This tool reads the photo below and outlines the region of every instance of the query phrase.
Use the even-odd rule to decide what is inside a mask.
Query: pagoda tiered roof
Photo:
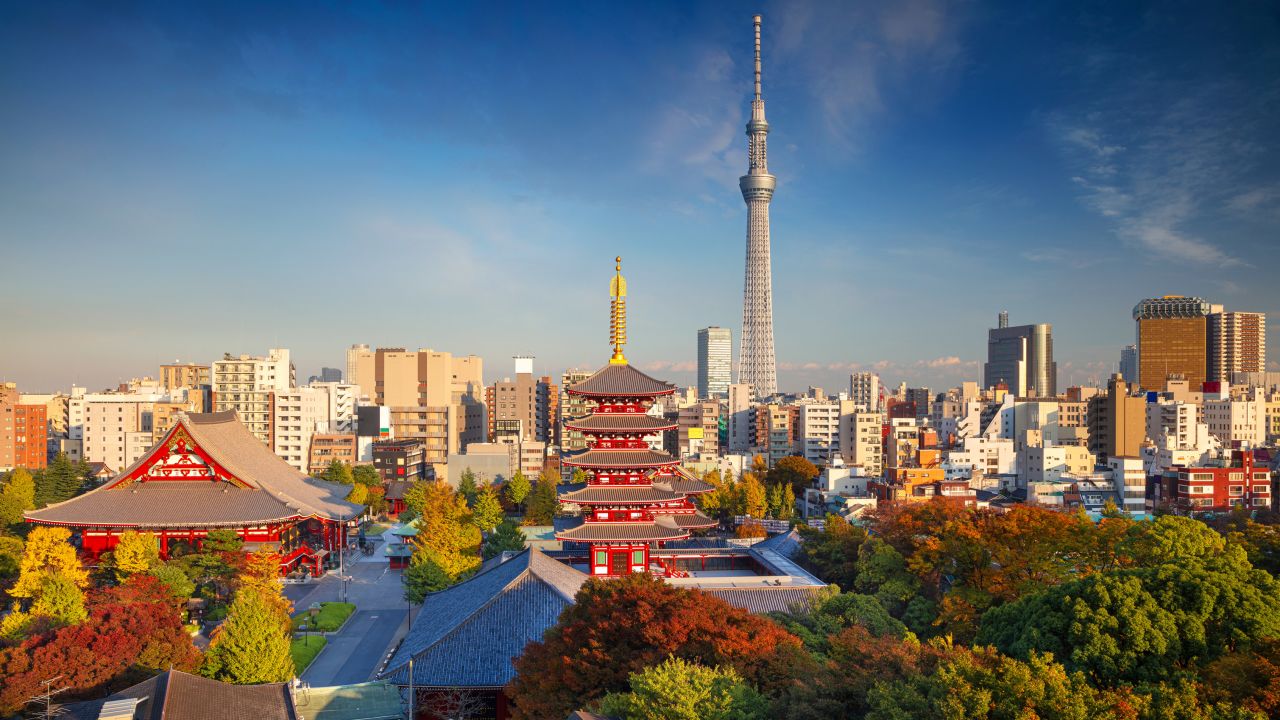
[[[241,422],[234,411],[184,415],[142,458],[100,487],[82,495],[24,514],[32,523],[79,526],[160,528],[171,527],[221,527],[271,524],[312,517],[342,522],[358,516],[364,508],[344,500],[350,488],[304,476],[265,446]]]
[[[655,379],[628,364],[608,364],[588,378],[572,385],[567,390],[568,394],[595,397],[652,397],[673,394],[676,388],[673,384]]]
[[[655,504],[680,501],[684,499],[686,495],[653,485],[588,485],[587,487],[559,495],[562,502],[578,504],[602,504],[635,505]]]
[[[651,521],[641,522],[632,521],[610,522],[601,522],[585,521],[580,525],[556,533],[557,539],[580,542],[652,542],[678,540],[688,538],[689,534],[688,530],[681,528],[671,515],[662,515]]]
[[[643,413],[595,413],[584,417],[564,423],[567,429],[590,433],[595,432],[642,432],[647,434],[671,430],[677,427],[678,423]]]
[[[684,513],[664,515],[663,517],[668,517],[672,519],[677,527],[688,530],[709,528],[718,525],[717,521],[701,514],[699,511],[692,513]]]
[[[585,451],[563,459],[562,463],[567,466],[607,469],[651,468],[670,465],[678,465],[679,460],[667,453],[650,449],[624,449],[590,448]]]

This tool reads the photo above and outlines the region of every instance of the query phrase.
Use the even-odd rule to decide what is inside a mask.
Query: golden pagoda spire
[[[623,354],[622,347],[626,342],[626,299],[627,292],[626,281],[621,272],[621,256],[616,256],[615,275],[612,279],[610,287],[611,299],[611,343],[614,347],[614,353],[609,364],[627,364],[627,360]]]

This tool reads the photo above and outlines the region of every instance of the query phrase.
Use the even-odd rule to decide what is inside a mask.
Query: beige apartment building
[[[176,363],[174,364],[162,364],[159,369],[160,375],[159,381],[161,389],[166,392],[187,388],[198,388],[211,385],[212,381],[212,366],[189,363]]]
[[[424,443],[426,454],[425,462],[433,466],[443,466],[451,452],[457,452],[471,443],[484,441],[487,435],[482,359],[474,355],[455,357],[451,353],[425,349],[410,352],[404,348],[379,348],[374,350],[365,345],[355,345],[347,351],[348,378],[351,383],[359,386],[360,395],[378,405],[389,408],[394,439],[418,439]]]
[[[1107,392],[1089,399],[1089,450],[1095,454],[1099,463],[1106,463],[1110,458],[1127,457],[1140,457],[1141,446],[1146,436],[1146,398],[1130,394],[1137,389],[1123,380],[1122,376],[1114,375],[1109,382]]]

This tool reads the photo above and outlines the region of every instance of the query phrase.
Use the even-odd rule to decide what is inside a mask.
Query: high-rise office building
[[[1207,379],[1213,381],[1229,381],[1233,373],[1257,373],[1266,371],[1266,313],[1240,312],[1220,312],[1208,316],[1207,325],[1208,338]]]
[[[1138,371],[1138,357],[1136,344],[1124,346],[1121,350],[1119,366],[1119,372],[1125,380],[1132,383],[1137,381]]]
[[[1213,305],[1201,298],[1171,295],[1142,301],[1133,309],[1133,317],[1137,325],[1138,370],[1137,385],[1146,390],[1163,390],[1166,380],[1172,375],[1178,375],[1187,380],[1190,388],[1197,391],[1208,377],[1208,316],[1221,312],[1221,306]]]
[[[743,319],[738,382],[751,385],[757,397],[764,398],[777,393],[776,365],[772,312],[769,205],[776,185],[776,178],[768,171],[766,146],[769,127],[765,117],[765,107],[761,90],[761,16],[754,17],[755,37],[755,79],[751,118],[746,127],[749,144],[749,173],[740,178],[740,189],[748,208],[748,220]]]
[[[712,326],[698,330],[698,370],[697,385],[699,398],[727,397],[729,385],[731,381],[732,350],[730,329]]]
[[[1051,397],[1056,395],[1056,363],[1053,358],[1052,327],[1049,323],[1008,327],[1007,314],[1001,312],[1000,327],[988,330],[988,358],[984,366],[984,387],[991,388],[1002,381],[1016,397]]]

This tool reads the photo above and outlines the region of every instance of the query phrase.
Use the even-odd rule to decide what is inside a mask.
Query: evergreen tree
[[[515,507],[520,507],[530,493],[531,487],[529,481],[521,472],[517,471],[511,479],[506,485],[504,492],[506,499]]]
[[[469,507],[474,507],[476,502],[479,490],[477,485],[475,473],[468,466],[463,472],[460,479],[458,487],[458,491],[465,499]]]
[[[58,453],[54,460],[34,478],[34,500],[37,508],[67,500],[79,494],[84,489],[87,466],[74,464],[65,453]]]
[[[35,508],[35,484],[33,476],[25,468],[18,468],[10,473],[0,492],[0,524],[7,525],[13,525],[23,522],[23,512]]]
[[[333,459],[329,464],[319,478],[323,481],[347,485],[352,485],[354,482],[354,476],[351,467],[341,460]]]
[[[493,487],[488,484],[479,490],[472,509],[473,522],[482,533],[488,533],[503,522],[504,514],[500,501]]]
[[[483,547],[483,555],[485,559],[493,558],[505,551],[519,551],[524,549],[526,545],[526,537],[521,529],[512,520],[506,520],[496,527],[486,540]]]
[[[710,668],[675,657],[669,657],[661,663],[632,674],[629,679],[630,692],[610,694],[601,701],[601,712],[606,715],[629,720],[762,720],[768,717],[768,704],[764,697],[747,683],[733,667]]]
[[[278,609],[260,592],[243,588],[236,596],[230,608],[226,622],[215,633],[205,657],[201,672],[205,677],[237,684],[254,684],[289,681],[296,673],[290,653],[290,640],[282,626]]]
[[[376,469],[372,465],[366,464],[358,464],[351,468],[352,475],[354,483],[362,484],[368,486],[378,486],[382,485],[382,480]]]
[[[182,568],[174,564],[165,564],[152,569],[149,574],[169,589],[176,598],[184,599],[192,597],[196,590],[195,585]]]
[[[41,592],[45,577],[52,574],[60,574],[77,587],[82,588],[88,586],[88,572],[82,568],[74,548],[70,543],[70,531],[61,527],[39,526],[34,528],[27,538],[16,584],[9,592],[10,596],[17,598],[37,598]]]
[[[525,525],[550,525],[553,521],[555,515],[559,508],[558,494],[555,482],[544,473],[539,479],[529,498],[527,511],[524,520]]]
[[[141,533],[134,531],[126,531],[119,539],[112,553],[112,563],[118,580],[122,581],[126,578],[135,574],[148,573],[160,564],[159,549],[156,538],[152,533]]]
[[[587,473],[581,468],[574,468],[569,481],[574,485],[587,483],[588,479]]]

